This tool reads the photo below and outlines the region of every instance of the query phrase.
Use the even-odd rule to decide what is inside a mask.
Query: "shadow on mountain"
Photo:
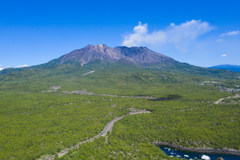
[[[183,97],[181,95],[175,94],[173,95],[168,95],[165,97],[161,97],[152,99],[148,99],[148,100],[153,101],[162,101],[173,100],[180,99]]]

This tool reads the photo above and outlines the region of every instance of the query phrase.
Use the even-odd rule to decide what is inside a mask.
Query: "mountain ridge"
[[[133,47],[119,46],[114,48],[119,51],[124,55],[130,58],[135,62],[141,64],[158,63],[170,63],[175,61],[175,60],[165,55],[152,51],[146,47]]]
[[[64,55],[57,59],[58,62],[55,64],[62,64],[67,63],[70,61],[74,62],[78,62],[82,65],[86,64],[95,59],[104,60],[110,62],[115,62],[120,60],[123,62],[125,61],[129,63],[130,62],[138,64],[146,64],[161,63],[165,63],[174,62],[175,60],[169,57],[159,53],[152,51],[146,47],[127,47],[123,46],[112,48],[104,44],[99,44],[101,45],[87,45],[86,47],[79,49],[73,51],[69,53]]]
[[[88,45],[83,48],[74,50],[73,51],[58,58],[52,60],[46,63],[34,66],[27,67],[21,68],[8,68],[0,71],[0,80],[11,80],[17,77],[28,77],[35,74],[39,76],[44,75],[53,76],[66,74],[78,71],[79,70],[108,70],[114,73],[116,72],[123,73],[131,71],[148,70],[163,70],[167,72],[191,75],[203,76],[223,78],[230,79],[240,79],[240,73],[234,72],[227,70],[223,70],[208,68],[200,67],[177,61],[172,58],[162,54],[155,52],[151,50],[146,47],[132,47],[118,46],[114,48],[109,47],[103,44],[99,45]]]
[[[224,65],[219,65],[210,67],[208,68],[217,69],[223,70],[223,69],[232,71],[236,72],[240,72],[240,65],[234,65],[226,64],[222,64]]]

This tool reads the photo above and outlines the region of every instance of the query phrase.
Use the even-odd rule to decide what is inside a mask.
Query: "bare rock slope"
[[[121,52],[121,54],[131,59],[135,62],[139,64],[159,63],[167,63],[172,62],[175,60],[171,58],[159,53],[152,51],[146,47],[132,47],[130,48],[123,46],[119,47],[115,47],[115,49]]]
[[[131,48],[125,47],[119,47],[111,48],[103,44],[99,44],[101,45],[89,45],[81,49],[75,50],[59,58],[58,64],[62,64],[69,61],[74,62],[78,62],[82,64],[85,64],[95,59],[104,60],[110,62],[114,62],[119,61],[129,63],[143,64],[158,63],[166,63],[175,61],[171,58],[161,54],[152,51],[145,47],[129,47]]]

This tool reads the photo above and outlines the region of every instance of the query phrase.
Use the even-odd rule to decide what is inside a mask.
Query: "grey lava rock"
[[[169,57],[159,53],[152,51],[146,47],[127,47],[123,46],[112,48],[108,47],[107,45],[101,44],[99,45],[89,45],[81,49],[78,49],[71,52],[57,59],[56,64],[61,64],[69,62],[78,62],[82,64],[82,65],[87,63],[95,59],[102,60],[110,62],[115,62],[117,61],[122,62],[128,64],[130,63],[135,64],[139,64],[143,65],[145,64],[164,63],[175,62],[175,60]]]
[[[135,62],[139,64],[159,63],[166,63],[174,61],[173,59],[164,55],[150,50],[146,47],[129,47],[122,46],[120,47],[115,47],[115,49],[121,52],[121,54],[127,57],[132,59]]]

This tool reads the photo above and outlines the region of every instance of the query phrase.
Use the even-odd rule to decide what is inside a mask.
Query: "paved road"
[[[72,149],[79,148],[79,145],[89,142],[92,142],[93,140],[102,136],[106,136],[106,134],[110,131],[114,124],[114,123],[127,116],[137,114],[147,113],[151,113],[150,111],[142,110],[139,111],[131,112],[129,114],[119,117],[116,118],[110,121],[106,126],[102,132],[92,138],[89,139],[85,141],[80,142],[76,145],[64,150],[63,150],[59,153],[57,153],[59,157],[63,156],[68,153],[68,151]],[[53,155],[50,157],[45,158],[45,160],[53,160],[55,156],[56,155]]]
[[[98,136],[100,137],[101,136],[106,136],[106,134],[110,131],[113,126],[115,122],[125,117],[126,116],[123,116],[116,118],[109,122],[104,129]]]

